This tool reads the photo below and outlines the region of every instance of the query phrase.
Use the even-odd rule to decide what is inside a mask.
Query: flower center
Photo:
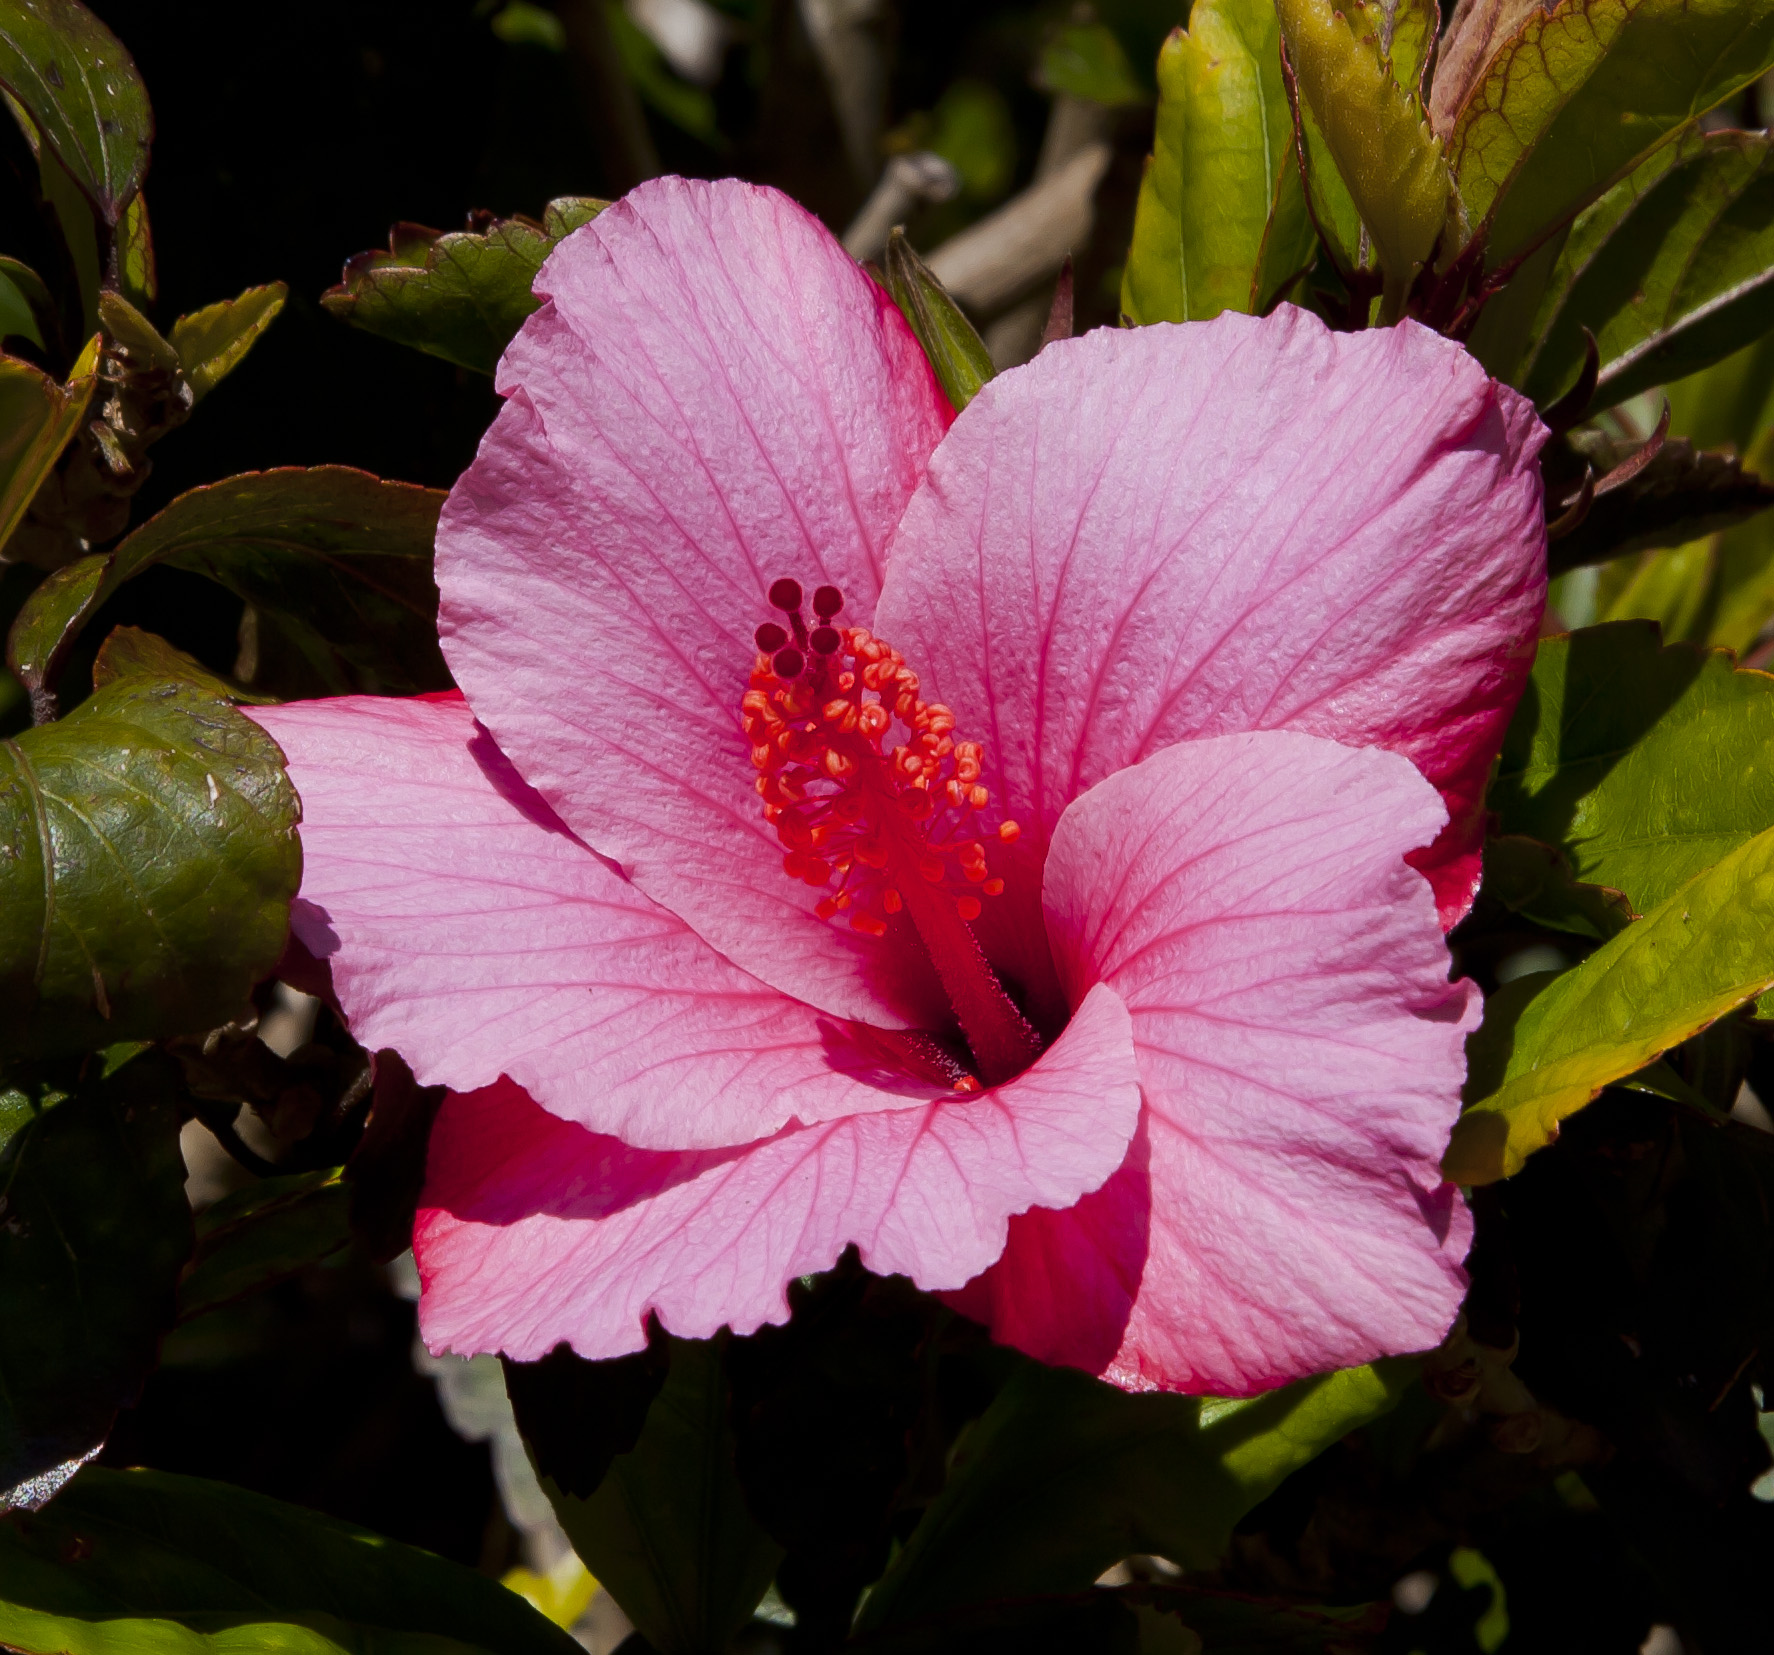
[[[799,583],[783,578],[770,587],[770,600],[789,625],[767,622],[755,632],[758,651],[741,709],[766,816],[785,848],[784,867],[789,876],[829,892],[816,903],[817,914],[878,938],[901,914],[910,921],[955,1011],[984,1081],[994,1085],[1027,1068],[1041,1050],[1039,1037],[1004,991],[969,927],[986,901],[1003,893],[1003,880],[991,876],[976,816],[988,803],[981,743],[954,739],[955,717],[948,707],[918,698],[919,680],[898,652],[863,628],[834,625],[844,603],[838,588],[822,585],[812,596],[815,626],[806,626]],[[1018,838],[1018,824],[1006,821],[995,830],[1001,843]]]

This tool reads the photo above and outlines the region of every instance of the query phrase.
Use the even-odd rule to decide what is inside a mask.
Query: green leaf
[[[50,686],[84,624],[125,581],[162,561],[208,577],[283,623],[323,684],[337,692],[431,690],[449,683],[435,640],[436,589],[431,570],[432,543],[443,493],[380,479],[344,466],[246,473],[180,496],[108,553],[94,554],[51,574],[26,601],[8,639],[8,659],[21,680],[34,690]]]
[[[1693,877],[1774,824],[1774,677],[1735,668],[1728,654],[1680,645],[1661,648],[1654,625],[1621,621],[1541,640],[1528,685],[1508,732],[1487,802],[1504,833],[1526,835],[1560,849],[1578,880],[1619,890],[1644,914]]]
[[[1190,29],[1171,32],[1158,61],[1159,104],[1154,149],[1143,178],[1123,288],[1122,308],[1137,323],[1207,319],[1228,309],[1249,312],[1260,303],[1266,251],[1271,266],[1298,258],[1291,270],[1274,272],[1274,280],[1299,273],[1310,261],[1310,227],[1299,191],[1287,196],[1280,188],[1289,173],[1296,174],[1291,116],[1281,71],[1279,26],[1272,0],[1201,0],[1190,13]],[[1271,224],[1284,201],[1293,207],[1290,230],[1271,237]],[[1291,252],[1280,251],[1291,232]]]
[[[1386,282],[1386,316],[1397,317],[1414,274],[1437,248],[1453,204],[1452,180],[1416,89],[1400,84],[1377,36],[1359,31],[1377,21],[1365,11],[1347,19],[1326,0],[1276,0],[1276,8],[1302,101],[1312,115],[1372,243]]]
[[[350,1192],[336,1168],[263,1180],[214,1203],[198,1218],[196,1252],[179,1286],[178,1317],[181,1322],[259,1291],[346,1247],[350,1240],[348,1213]]]
[[[1149,102],[1149,94],[1137,78],[1122,43],[1112,30],[1100,23],[1073,23],[1061,29],[1044,47],[1036,70],[1036,84],[1050,93],[1067,95],[1110,108],[1125,107]]]
[[[708,90],[677,75],[655,39],[637,24],[619,0],[604,0],[609,30],[626,74],[645,105],[695,138],[717,150],[728,147],[719,129],[713,97]]]
[[[153,124],[146,91],[130,55],[97,17],[75,0],[31,0],[0,10],[0,83],[29,113],[41,143],[51,150],[109,225],[116,226],[146,169]]]
[[[196,400],[201,401],[216,384],[235,368],[284,307],[288,289],[282,281],[247,289],[234,300],[221,301],[176,319],[168,338]]]
[[[89,1466],[44,1511],[0,1527],[0,1644],[34,1652],[168,1650],[202,1655],[225,1650],[350,1651],[354,1655],[438,1655],[475,1649],[498,1655],[577,1655],[578,1646],[516,1594],[476,1571],[311,1511],[219,1483],[151,1471],[111,1471]],[[46,1641],[51,1625],[73,1638],[64,1644]]]
[[[1016,128],[1005,98],[992,84],[965,76],[948,86],[930,113],[920,146],[939,154],[955,168],[964,199],[984,205],[1007,194],[1014,180],[1016,157]]]
[[[152,1054],[139,1056],[109,1077],[73,1084],[63,1096],[38,1083],[9,1092],[12,1128],[0,1153],[0,1326],[0,1492],[90,1452],[103,1441],[119,1408],[131,1402],[156,1362],[160,1337],[172,1324],[176,1282],[192,1246],[192,1226],[178,1144],[181,1089],[171,1060]]]
[[[157,263],[145,196],[138,190],[130,199],[117,230],[116,245],[118,272],[123,292],[137,306],[151,305],[158,296]]]
[[[1560,854],[1551,847],[1524,836],[1507,836],[1488,839],[1483,849],[1483,893],[1537,925],[1602,942],[1620,933],[1634,918],[1630,906],[1619,892],[1573,880]]]
[[[996,372],[981,337],[935,275],[911,247],[898,226],[889,235],[885,258],[885,273],[889,292],[920,342],[943,389],[958,413],[982,387]]]
[[[159,680],[179,679],[217,698],[252,705],[268,704],[272,698],[255,694],[216,674],[157,635],[128,626],[115,628],[98,650],[93,663],[93,687],[97,689],[126,677],[147,677]]]
[[[728,1389],[723,1370],[724,1341],[670,1340],[670,1369],[633,1449],[617,1456],[592,1495],[572,1497],[546,1476],[543,1485],[577,1553],[660,1655],[719,1655],[752,1614],[783,1555],[747,1512],[734,1466]]]
[[[17,274],[24,269],[17,261],[0,259],[0,342],[15,337],[24,339],[40,350],[44,348],[44,339],[38,320],[33,298]]]
[[[1583,1107],[1607,1085],[1636,1072],[1774,983],[1774,829],[1751,838],[1700,873],[1577,966],[1529,990],[1530,978],[1520,978],[1487,1002],[1485,1023],[1469,1040],[1468,1108],[1457,1124],[1443,1165],[1448,1178],[1477,1185],[1512,1175],[1556,1134],[1559,1122]]]
[[[539,305],[530,289],[547,254],[565,235],[594,218],[606,204],[589,198],[566,197],[550,202],[540,224],[520,216],[498,221],[479,214],[476,230],[443,234],[414,225],[395,225],[388,250],[359,254],[346,263],[342,282],[322,295],[327,311],[364,330],[488,375],[523,322]]]
[[[4,547],[43,482],[80,425],[96,384],[99,340],[95,337],[82,353],[64,387],[26,362],[0,355],[0,550]]]
[[[1608,407],[1653,386],[1709,366],[1774,326],[1774,146],[1765,135],[1722,131],[1695,135],[1660,151],[1576,221],[1541,312],[1552,315],[1520,381],[1527,395],[1544,405],[1574,382],[1584,360],[1586,326],[1596,338],[1601,364],[1593,410]]]
[[[1525,253],[1640,165],[1655,149],[1692,128],[1700,115],[1774,67],[1774,0],[1566,0],[1553,11],[1518,7],[1519,27],[1495,50],[1448,130],[1447,157],[1475,235],[1487,238],[1486,261],[1493,269]]]
[[[67,718],[0,743],[0,1046],[19,1055],[45,1056],[213,1027],[238,1013],[251,986],[273,968],[284,946],[289,904],[299,882],[298,806],[273,741],[231,706],[187,684],[129,677],[100,689]]]
[[[865,1630],[901,1625],[986,1601],[1086,1590],[1106,1568],[1134,1553],[1156,1553],[1189,1570],[1217,1565],[1239,1518],[1291,1474],[1344,1435],[1391,1409],[1414,1373],[1414,1363],[1394,1362],[1323,1375],[1255,1398],[1225,1401],[1160,1394],[1129,1394],[1074,1370],[1023,1364],[959,1445],[947,1482],[865,1604],[858,1626]]]

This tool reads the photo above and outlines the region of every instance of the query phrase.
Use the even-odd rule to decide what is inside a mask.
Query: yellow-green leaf
[[[1153,1552],[1193,1570],[1216,1566],[1243,1514],[1331,1444],[1392,1408],[1415,1373],[1414,1362],[1394,1361],[1314,1377],[1256,1397],[1234,1400],[1126,1393],[1074,1370],[1023,1364],[963,1440],[945,1485],[861,1611],[859,1630],[914,1623],[972,1604],[1088,1589],[1103,1571],[1132,1553]]]
[[[175,320],[169,338],[195,399],[201,401],[216,384],[235,368],[284,307],[288,289],[283,282],[277,282],[248,289],[232,300],[219,301]]]
[[[1487,237],[1487,262],[1494,268],[1526,252],[1643,162],[1658,147],[1692,127],[1700,115],[1774,67],[1774,0],[1564,0],[1550,12],[1532,6],[1491,57],[1453,118],[1446,153],[1474,231]]]
[[[1577,219],[1541,304],[1534,346],[1517,378],[1530,398],[1543,406],[1574,383],[1585,359],[1585,328],[1594,336],[1601,361],[1593,409],[1611,406],[1650,387],[1704,368],[1774,326],[1774,147],[1765,134],[1722,131],[1689,136],[1660,150]]]
[[[1173,30],[1158,59],[1159,106],[1153,154],[1142,183],[1123,289],[1123,309],[1136,322],[1201,320],[1228,310],[1251,311],[1259,301],[1255,288],[1283,174],[1294,169],[1292,122],[1281,72],[1278,23],[1272,0],[1201,0],[1191,11],[1188,30]],[[1277,241],[1273,263],[1299,258],[1290,275],[1310,261],[1310,226],[1299,211],[1294,212],[1296,251],[1284,256]]]
[[[1479,1092],[1456,1126],[1443,1168],[1453,1180],[1474,1185],[1513,1175],[1531,1153],[1552,1141],[1560,1122],[1595,1098],[1604,1086],[1632,1074],[1774,983],[1774,833],[1773,829],[1755,836],[1703,871],[1577,966],[1537,986],[1521,978],[1487,1002],[1485,1025],[1469,1041],[1469,1093]]]
[[[99,340],[96,335],[83,351],[64,387],[28,363],[9,357],[0,357],[0,550],[23,517],[37,491],[79,426],[95,387]]]
[[[1523,699],[1506,735],[1497,773],[1486,800],[1504,833],[1527,835],[1562,850],[1577,880],[1622,891],[1638,913],[1647,913],[1686,881],[1774,825],[1774,677],[1735,668],[1728,654],[1680,645],[1661,647],[1654,624],[1631,620],[1542,639]]]
[[[1389,293],[1389,310],[1396,313],[1418,268],[1432,255],[1447,223],[1452,199],[1451,179],[1418,95],[1398,85],[1376,39],[1360,36],[1328,0],[1276,0],[1278,14],[1302,97],[1314,117],[1376,251]]]

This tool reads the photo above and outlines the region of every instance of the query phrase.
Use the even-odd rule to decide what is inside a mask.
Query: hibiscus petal
[[[421,1082],[470,1091],[508,1075],[553,1114],[640,1145],[676,1150],[754,1142],[793,1120],[808,1123],[947,1095],[947,1086],[914,1079],[842,1023],[777,992],[737,968],[583,845],[519,779],[460,698],[405,700],[360,697],[253,710],[283,748],[303,804],[304,881],[292,920],[299,941],[331,965],[334,990],[358,1040],[402,1052]]]
[[[876,627],[919,671],[927,695],[952,706],[961,732],[987,740],[988,779],[1038,850],[1070,800],[1100,779],[1179,739],[1284,727],[1407,754],[1445,794],[1452,826],[1431,854],[1416,859],[1433,878],[1447,924],[1467,908],[1477,881],[1483,781],[1529,666],[1544,596],[1544,534],[1536,457],[1545,435],[1527,401],[1491,381],[1463,349],[1417,325],[1343,335],[1285,304],[1265,320],[1227,313],[1211,323],[1100,331],[1055,346],[982,390],[942,444],[898,534]]]
[[[679,1154],[638,1151],[562,1122],[507,1083],[447,1100],[434,1128],[414,1244],[422,1278],[421,1329],[430,1348],[534,1359],[564,1340],[588,1359],[639,1350],[649,1313],[682,1337],[708,1337],[725,1324],[741,1334],[787,1318],[786,1283],[831,1266],[852,1242],[872,1271],[904,1274],[926,1289],[955,1288],[999,1256],[1010,1216],[1037,1203],[1063,1207],[1102,1183],[1122,1161],[1140,1110],[1127,1011],[1111,989],[1091,991],[1062,1037],[1024,1074],[991,1092],[794,1130],[736,1150]]]
[[[776,986],[834,1013],[890,1023],[928,1019],[931,1004],[899,989],[890,951],[814,917],[812,896],[783,873],[781,848],[763,820],[739,715],[758,624],[776,617],[766,593],[777,577],[841,587],[850,620],[871,619],[890,535],[952,413],[904,319],[818,222],[779,193],[742,184],[660,179],[642,186],[559,246],[536,282],[548,302],[528,321],[501,363],[498,386],[508,400],[446,506],[436,540],[442,646],[456,679],[503,750],[572,828],[736,962]]]
[[[1464,1038],[1479,1016],[1471,983],[1448,983],[1448,957],[1426,881],[1401,858],[1433,837],[1444,817],[1437,794],[1402,757],[1290,732],[1266,732],[1178,744],[1096,786],[1062,816],[1047,864],[1045,895],[1057,962],[1071,993],[1107,981],[1130,1008],[1145,1104],[1146,1179],[1123,1182],[1119,1215],[1097,1214],[1087,1234],[1068,1216],[1031,1215],[1013,1231],[998,1298],[1036,1287],[1045,1296],[1005,1317],[1018,1343],[1043,1358],[1090,1366],[1127,1386],[1247,1394],[1301,1375],[1435,1345],[1459,1309],[1472,1221],[1438,1164],[1459,1107]],[[1077,1338],[1072,1302],[1089,1284],[1129,1273],[1140,1271],[1118,1348],[1105,1365],[1102,1338]]]

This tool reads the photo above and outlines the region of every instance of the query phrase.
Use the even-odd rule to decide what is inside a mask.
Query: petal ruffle
[[[1038,851],[1069,801],[1094,783],[1176,740],[1284,727],[1404,753],[1444,792],[1452,825],[1423,865],[1449,923],[1468,906],[1476,880],[1482,785],[1531,660],[1544,595],[1544,536],[1536,456],[1545,435],[1527,401],[1489,380],[1466,351],[1411,322],[1385,331],[1335,335],[1306,313],[1285,305],[1265,320],[1227,313],[1210,323],[1097,332],[1053,347],[984,388],[942,444],[897,536],[876,626],[922,676],[925,694],[954,708],[961,732],[987,741],[988,779]]]
[[[758,623],[774,618],[766,594],[779,576],[843,589],[849,619],[871,620],[891,532],[952,414],[914,338],[893,305],[814,218],[774,190],[664,178],[644,185],[561,244],[540,273],[536,290],[548,299],[505,354],[497,383],[508,400],[446,506],[436,542],[442,646],[456,679],[502,749],[574,830],[737,963],[783,990],[832,1012],[881,1023],[919,1021],[944,1011],[900,989],[890,950],[816,919],[809,893],[782,872],[782,849],[763,821],[739,716]]]
[[[1459,1106],[1464,1040],[1479,1011],[1470,983],[1448,983],[1448,956],[1427,884],[1402,858],[1433,837],[1444,817],[1434,789],[1400,756],[1290,732],[1266,732],[1177,744],[1096,786],[1062,816],[1047,864],[1045,895],[1057,962],[1074,997],[1094,981],[1112,985],[1131,1010],[1144,1099],[1144,1178],[1120,1178],[1090,1204],[1120,1195],[1120,1212],[1026,1215],[985,1292],[1001,1327],[1032,1354],[1105,1372],[1119,1384],[1231,1395],[1254,1392],[1302,1375],[1436,1344],[1459,1308],[1472,1221],[1438,1164]],[[1075,1307],[1093,1283],[1139,1279],[1109,1360],[1099,1317],[1080,1326]]]
[[[578,841],[512,770],[459,696],[420,700],[349,698],[253,710],[283,748],[303,805],[304,879],[292,922],[300,942],[331,965],[334,989],[359,1041],[401,1051],[421,1082],[472,1091],[507,1075],[555,1115],[638,1144],[679,1150],[753,1142],[792,1121],[809,1123],[946,1096],[947,1086],[899,1071],[844,1024],[795,1001],[742,972]]]
[[[588,1359],[616,1356],[642,1347],[649,1313],[679,1336],[708,1337],[724,1324],[743,1334],[787,1318],[786,1283],[831,1266],[852,1242],[871,1271],[904,1274],[928,1289],[956,1288],[1000,1255],[1010,1216],[1037,1204],[1065,1207],[1109,1177],[1123,1159],[1140,1110],[1127,1011],[1112,990],[1096,988],[1062,1036],[1029,1071],[991,1092],[788,1131],[740,1149],[679,1154],[639,1151],[559,1120],[507,1083],[447,1100],[434,1129],[414,1245],[422,1277],[421,1330],[431,1349],[537,1358],[563,1340]]]

